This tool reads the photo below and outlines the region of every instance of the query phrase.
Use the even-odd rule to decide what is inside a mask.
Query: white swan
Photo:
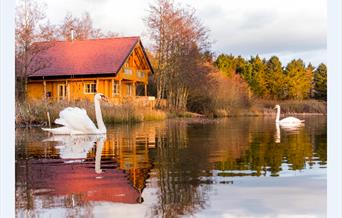
[[[293,117],[288,117],[281,120],[279,120],[280,118],[280,106],[278,105],[276,105],[274,109],[277,109],[276,122],[277,123],[281,126],[286,126],[291,127],[303,125],[303,124],[305,121],[306,120],[301,120],[297,118]]]
[[[95,125],[91,119],[89,118],[85,109],[76,107],[70,107],[66,108],[59,113],[59,118],[55,120],[56,124],[64,125],[62,127],[54,128],[42,128],[42,130],[50,132],[57,135],[90,134],[105,134],[107,131],[103,121],[101,111],[100,104],[100,100],[107,101],[107,98],[103,94],[99,93],[94,96],[94,100],[95,112],[98,128],[97,129]]]

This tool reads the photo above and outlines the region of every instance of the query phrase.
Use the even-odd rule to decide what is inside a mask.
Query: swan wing
[[[283,119],[279,122],[282,123],[301,123],[305,121],[303,120],[301,120],[297,118],[293,117],[288,117]]]
[[[92,120],[91,120],[87,114],[86,110],[76,107],[68,107],[63,110],[59,113],[60,118],[56,119],[55,123],[63,125],[68,128],[75,132],[74,134],[81,133],[96,133],[97,129],[95,125]]]
[[[43,131],[45,131],[49,132],[53,134],[60,135],[66,135],[71,134],[71,130],[67,127],[63,126],[64,127],[52,128],[42,128]]]

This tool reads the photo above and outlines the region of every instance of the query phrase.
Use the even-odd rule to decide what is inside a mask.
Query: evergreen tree
[[[219,55],[214,64],[215,64],[216,67],[228,77],[229,77],[233,76],[236,72],[236,65],[234,56],[230,54],[231,55],[226,55],[223,54]]]
[[[283,79],[284,81],[283,69],[282,65],[278,57],[277,56],[273,56],[267,61],[266,66],[265,76],[267,83],[266,81],[266,86],[268,90],[270,97],[274,99],[282,99],[286,97],[284,92],[282,88],[283,88]]]
[[[314,97],[318,99],[327,100],[327,68],[325,64],[321,63],[314,72]]]
[[[286,67],[285,71],[284,71],[286,76],[285,83],[286,88],[288,92],[288,96],[286,97],[293,99],[303,99],[308,97],[309,95],[310,90],[311,86],[311,80],[307,78],[306,69],[304,63],[301,59],[297,59],[299,60],[292,60]]]

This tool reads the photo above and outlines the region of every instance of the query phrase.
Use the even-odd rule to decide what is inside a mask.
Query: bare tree
[[[101,29],[93,27],[93,22],[89,13],[90,12],[85,12],[80,18],[76,17],[72,17],[74,16],[70,13],[67,13],[61,25],[59,25],[58,30],[58,34],[60,39],[65,40],[71,40],[70,35],[71,37],[71,32],[73,29],[74,33],[74,39],[82,40],[87,39],[93,39],[105,37],[116,37],[120,34],[113,32],[109,31],[105,34]]]
[[[49,63],[40,56],[39,55],[40,52],[47,49],[51,44],[38,45],[36,42],[43,40],[50,40],[54,38],[53,29],[54,27],[50,25],[50,23],[46,21],[44,10],[45,5],[33,0],[20,0],[16,9],[16,25],[15,29],[16,35],[15,41],[16,65],[16,95],[20,100],[24,100],[27,92],[27,88],[28,76],[43,68],[47,67]]]
[[[193,84],[194,75],[197,71],[201,61],[200,54],[209,45],[207,31],[198,20],[195,15],[195,11],[190,9],[177,8],[173,2],[168,0],[157,0],[156,4],[150,6],[149,16],[145,19],[150,32],[150,37],[153,42],[153,47],[156,58],[155,81],[157,89],[157,99],[167,98],[169,107],[172,110],[181,111],[186,109],[186,105],[189,93]]]

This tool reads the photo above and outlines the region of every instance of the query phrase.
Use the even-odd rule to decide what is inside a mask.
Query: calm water
[[[327,156],[326,119],[322,116],[306,117],[305,127],[295,130],[277,128],[272,119],[256,118],[237,118],[218,120],[208,122],[181,120],[145,123],[134,125],[117,125],[109,127],[107,137],[89,136],[72,136],[52,137],[38,129],[16,129],[16,213],[18,217],[198,217],[325,217],[326,209],[326,164]]]

